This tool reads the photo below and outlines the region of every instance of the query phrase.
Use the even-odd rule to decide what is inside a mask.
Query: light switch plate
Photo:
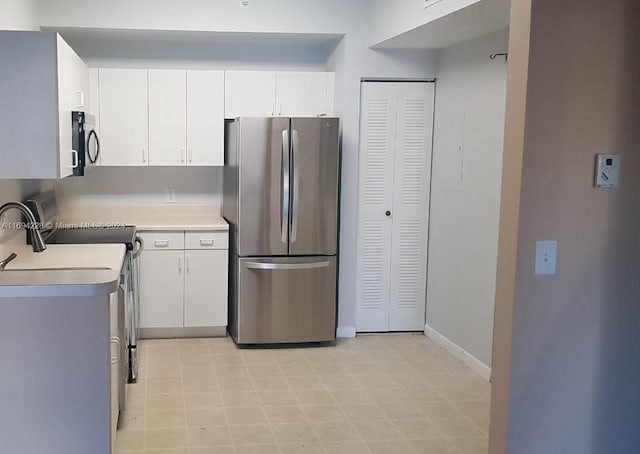
[[[596,157],[595,187],[610,189],[619,187],[620,163],[620,155],[604,154],[598,154]]]
[[[557,270],[557,241],[538,241],[536,244],[535,271],[535,275],[555,275]]]

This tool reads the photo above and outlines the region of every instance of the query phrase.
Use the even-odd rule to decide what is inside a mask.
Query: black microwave
[[[95,117],[87,113],[79,111],[72,111],[72,144],[73,150],[77,153],[74,164],[73,171],[73,176],[85,176],[85,166],[96,165],[100,152],[100,144],[97,133],[95,129]]]

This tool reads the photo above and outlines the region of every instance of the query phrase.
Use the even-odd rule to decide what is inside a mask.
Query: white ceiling
[[[88,60],[111,58],[131,59],[142,58],[162,58],[171,59],[173,55],[198,60],[225,59],[233,58],[233,54],[252,55],[259,59],[261,52],[272,57],[276,51],[283,54],[304,52],[318,56],[331,52],[344,36],[339,34],[266,33],[173,31],[78,28],[45,28],[60,33],[81,58]]]
[[[373,48],[383,48],[434,49],[441,48],[489,34],[509,27],[511,0],[484,0],[463,9],[376,44]]]

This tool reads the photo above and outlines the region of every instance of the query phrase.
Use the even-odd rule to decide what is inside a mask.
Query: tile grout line
[[[418,410],[425,418],[435,429],[442,439],[446,441],[455,451],[461,454],[459,449],[452,443],[451,439],[452,438],[448,436],[434,423],[433,418],[427,415],[419,408],[417,408]],[[434,386],[421,374],[417,374],[421,381],[432,390],[434,391],[436,395],[442,398],[442,401],[446,402],[447,404],[455,406],[454,402],[444,395]],[[411,369],[415,371],[409,362],[405,360]],[[435,361],[437,359],[433,358],[431,359]],[[449,375],[449,371],[445,372]],[[429,354],[428,351],[424,353]]]
[[[177,338],[175,341],[178,359],[178,365],[180,381],[180,387],[182,391],[182,406],[184,414],[183,423],[185,432],[186,444],[187,453],[191,452],[190,440],[187,422],[186,411],[186,394],[184,386],[184,377],[182,369],[182,358],[180,345]]]
[[[359,441],[366,449],[370,454],[371,451],[362,436],[344,410],[341,404],[337,400],[330,389],[329,391],[332,397],[336,402],[339,409],[357,436]],[[355,377],[352,372],[349,368],[345,366],[349,376],[360,386],[360,384]],[[336,349],[338,344],[336,342]],[[340,362],[341,360],[339,357],[338,359]],[[321,376],[321,380],[323,380]]]
[[[213,356],[209,347],[209,343],[205,341],[207,352],[213,372],[213,375],[216,382],[216,385],[222,406],[222,411],[225,417],[226,424],[226,428],[228,432],[231,443],[231,448],[234,452],[236,451],[234,442],[232,436],[230,424],[226,408],[223,401],[222,392],[216,371],[216,365],[213,359]]]
[[[283,380],[287,381],[287,387],[294,397],[304,417],[312,431],[322,451],[325,452],[324,447],[316,431],[304,410],[304,407],[301,402],[295,390],[291,388],[291,386],[288,382],[287,378],[284,374],[281,364],[276,359],[276,363],[279,369],[282,374]],[[305,363],[317,374],[321,381],[321,379],[317,373],[317,372],[304,353],[301,352]],[[281,453],[280,443],[278,443],[278,448]],[[270,420],[269,422],[270,426],[271,424]]]
[[[250,383],[254,393],[255,393],[260,404],[260,408],[262,413],[265,418],[267,425],[272,436],[277,449],[280,454],[282,454],[279,444],[272,426],[264,408],[264,405],[261,398],[260,393],[257,388],[254,382],[244,355],[240,354],[240,357],[249,378]],[[234,450],[235,448],[235,441],[234,443]],[[269,349],[264,351],[270,351]]]
[[[147,346],[145,341],[144,353],[146,357],[144,361],[145,376],[144,395],[144,421],[143,428],[144,426],[143,441],[143,453],[146,453],[146,443],[148,406],[147,391],[148,380],[149,378],[148,374],[149,360],[147,352]],[[139,369],[137,378],[140,379],[140,371]],[[140,352],[136,352],[137,355]]]

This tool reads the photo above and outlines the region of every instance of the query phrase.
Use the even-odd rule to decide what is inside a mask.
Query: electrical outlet
[[[175,204],[176,202],[176,196],[175,189],[173,188],[168,188],[166,192],[166,203],[169,204]]]

